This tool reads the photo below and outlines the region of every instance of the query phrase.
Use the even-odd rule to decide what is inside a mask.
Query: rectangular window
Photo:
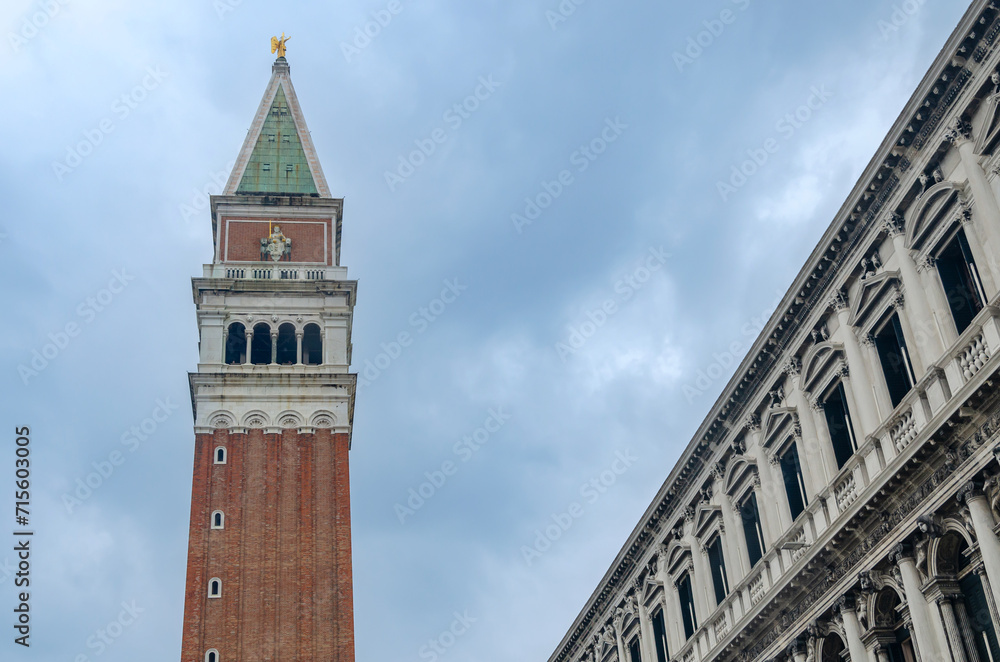
[[[653,616],[652,620],[656,652],[657,658],[657,662],[667,662],[668,658],[668,649],[665,625],[662,609],[658,609]]]
[[[847,401],[846,394],[842,381],[837,384],[823,403],[823,408],[827,422],[828,429],[839,468],[842,468],[857,450],[857,446]]]
[[[808,503],[797,448],[794,441],[789,448],[781,458],[780,462],[786,493],[793,521],[802,513]]]
[[[692,586],[690,574],[685,574],[678,584],[678,590],[680,598],[682,617],[685,635],[686,639],[690,639],[693,635],[697,628],[697,624]]]
[[[741,517],[746,540],[747,550],[751,567],[755,566],[761,559],[766,551],[764,541],[756,496],[753,492],[740,506]]]
[[[629,645],[630,662],[642,662],[639,639],[637,638],[633,638]]]
[[[945,249],[936,258],[937,269],[959,334],[963,333],[983,307],[985,299],[985,294],[974,259],[971,252],[964,229],[960,229]]]
[[[898,315],[894,313],[875,335],[875,344],[880,360],[893,408],[897,406],[911,389],[915,381],[909,354],[907,350]]]
[[[716,536],[707,547],[708,555],[714,587],[717,605],[720,605],[726,598],[730,590],[723,552],[721,536]]]

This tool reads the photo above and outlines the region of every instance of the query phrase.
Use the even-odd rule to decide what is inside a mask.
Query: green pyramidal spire
[[[278,57],[272,67],[272,75],[225,188],[224,195],[244,194],[301,195],[330,198],[331,194],[320,164],[290,77],[290,68],[285,57]]]
[[[292,118],[283,89],[279,86],[238,187],[236,193],[270,193],[319,194],[311,173],[298,131]]]

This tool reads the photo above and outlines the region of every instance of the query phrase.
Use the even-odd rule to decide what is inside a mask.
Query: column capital
[[[851,592],[840,597],[835,604],[835,610],[841,613],[848,612],[855,612],[857,606],[857,602],[855,597]]]
[[[743,421],[743,427],[751,431],[755,432],[761,430],[761,423],[759,415],[755,413],[751,413],[746,416]]]
[[[899,564],[906,560],[914,561],[914,553],[913,546],[907,542],[901,542],[895,546],[890,554],[892,559],[896,564]]]
[[[984,489],[984,484],[978,481],[969,481],[958,489],[956,496],[959,502],[968,504],[972,500],[980,498],[987,498]]]
[[[849,305],[847,296],[842,291],[838,290],[831,295],[828,301],[828,305],[837,313],[848,310]]]
[[[971,125],[958,116],[949,126],[944,136],[945,140],[952,143],[957,147],[972,140],[972,129]]]
[[[882,221],[882,229],[887,233],[890,238],[895,238],[895,237],[904,235],[904,220],[903,216],[896,212],[892,212]]]
[[[782,364],[781,368],[783,372],[793,378],[798,377],[801,373],[802,366],[801,361],[797,356],[791,356]]]

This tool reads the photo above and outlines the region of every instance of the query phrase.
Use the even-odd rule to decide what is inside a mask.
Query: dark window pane
[[[845,391],[842,383],[838,383],[824,403],[823,407],[827,422],[830,436],[839,468],[843,467],[856,451],[856,444]]]
[[[937,268],[957,329],[960,334],[969,326],[976,315],[983,307],[983,290],[976,265],[967,241],[964,229],[960,229],[953,240],[937,257]]]
[[[758,506],[755,494],[751,493],[749,497],[743,503],[740,508],[742,522],[746,540],[748,553],[751,567],[760,561],[765,552],[765,548],[759,514]]]
[[[631,662],[642,662],[642,659],[640,649],[640,644],[638,638],[634,638],[631,642],[629,646],[629,650],[630,658]]]
[[[657,662],[667,662],[668,651],[665,627],[662,609],[658,609],[654,615],[652,621],[654,633],[654,638],[657,658]]]
[[[807,504],[807,499],[797,448],[793,442],[788,451],[781,458],[780,463],[790,510],[793,520],[801,514]]]
[[[717,536],[708,547],[708,553],[717,604],[721,604],[725,599],[729,592],[729,587],[722,547],[721,538]]]
[[[686,574],[678,584],[678,589],[680,598],[683,624],[686,638],[690,639],[697,628],[697,623],[694,605],[693,593],[690,575]]]
[[[897,406],[911,389],[913,385],[914,379],[906,346],[897,314],[893,314],[891,318],[875,336],[875,343],[893,407]]]

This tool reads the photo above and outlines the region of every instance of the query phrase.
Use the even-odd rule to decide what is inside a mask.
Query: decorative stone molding
[[[961,144],[972,140],[972,129],[971,125],[960,117],[956,117],[950,124],[944,135],[945,140],[957,146]]]
[[[847,297],[842,291],[838,290],[831,295],[828,302],[829,307],[838,313],[845,310],[848,310],[849,306],[849,302]]]

